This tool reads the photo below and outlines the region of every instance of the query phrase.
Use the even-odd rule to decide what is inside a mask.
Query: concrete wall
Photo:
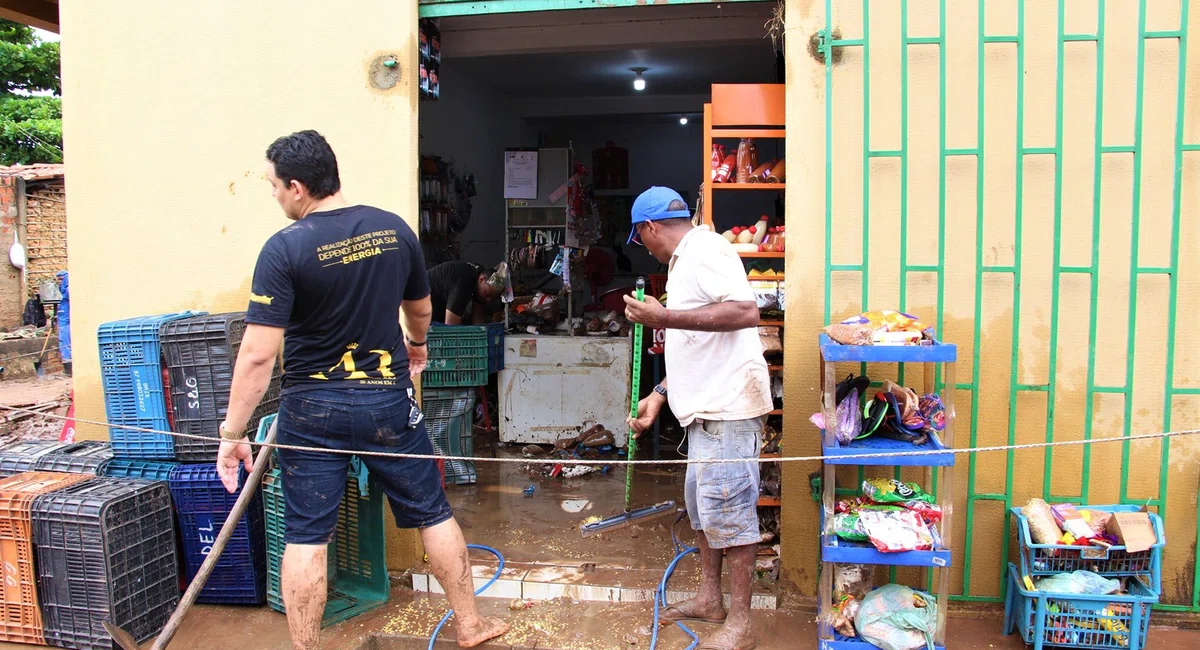
[[[1141,177],[1135,177],[1131,154],[1103,154],[1097,288],[1088,274],[1062,274],[1055,303],[1053,264],[1057,245],[1063,265],[1087,266],[1092,258],[1096,77],[1095,44],[1067,43],[1064,55],[1062,237],[1055,239],[1055,157],[1024,156],[1022,237],[1016,238],[1018,78],[1025,78],[1024,147],[1051,147],[1055,143],[1056,4],[1025,1],[1025,70],[1018,71],[1014,44],[986,46],[985,105],[977,105],[977,4],[947,2],[946,147],[975,147],[978,111],[984,110],[983,230],[976,229],[976,160],[954,156],[946,162],[945,313],[938,315],[936,274],[910,273],[906,308],[930,323],[944,317],[944,338],[959,344],[958,384],[979,384],[957,392],[957,446],[1006,444],[1012,419],[1015,443],[1045,442],[1049,435],[1048,413],[1054,413],[1053,439],[1078,440],[1084,436],[1089,356],[1095,354],[1095,386],[1128,387],[1131,394],[1092,391],[1092,437],[1102,439],[1164,430],[1164,404],[1175,431],[1200,426],[1195,368],[1200,352],[1190,315],[1200,306],[1200,264],[1191,253],[1200,245],[1200,159],[1183,155],[1177,323],[1168,322],[1169,276],[1149,273],[1131,281],[1132,205],[1140,200],[1140,266],[1170,265],[1178,40],[1156,39],[1146,45]],[[825,68],[797,47],[825,24],[823,1],[788,0],[788,222],[793,241],[800,232],[809,244],[788,246],[788,282],[786,446],[789,455],[818,453],[817,434],[805,420],[818,406],[814,337],[821,325],[826,291],[834,320],[868,309],[901,307],[901,165],[897,157],[870,161],[871,204],[863,210],[863,56],[859,48],[847,48],[833,72],[833,263],[854,264],[869,260],[869,305],[863,305],[860,273],[836,273],[830,287],[825,278]],[[999,550],[1009,543],[1004,501],[975,501],[970,584],[963,586],[968,474],[975,493],[1006,494],[1016,507],[1046,491],[1067,500],[1086,491],[1092,504],[1119,501],[1123,474],[1127,474],[1129,503],[1163,497],[1167,521],[1163,602],[1192,605],[1200,437],[1171,440],[1165,491],[1160,490],[1160,442],[1134,443],[1123,466],[1121,444],[1094,445],[1088,462],[1081,447],[1024,451],[959,457],[956,486],[952,593],[997,596],[1003,571]],[[908,263],[938,263],[939,154],[938,47],[909,47],[908,133],[900,129],[900,18],[898,5],[871,5],[871,149],[908,148]],[[1107,3],[1103,145],[1133,144],[1137,59],[1137,3]],[[808,465],[791,464],[784,475],[783,548],[788,577],[808,593],[814,588],[817,562],[816,507],[806,496]],[[1200,52],[1189,49],[1182,142],[1200,142],[1196,75]],[[862,36],[862,3],[838,1],[828,22],[850,40]],[[938,3],[909,3],[909,36],[938,34]],[[1016,1],[987,4],[987,34],[1016,33]],[[1178,30],[1178,5],[1151,2],[1147,30]],[[1088,2],[1069,11],[1066,33],[1095,32],[1097,4]],[[984,265],[1022,265],[1020,283],[1009,273],[989,273],[976,293],[976,243],[982,238]],[[1165,377],[1171,326],[1175,325],[1175,377]],[[1097,339],[1088,341],[1088,313],[1094,301],[1098,315]],[[869,212],[871,249],[862,250],[863,213]],[[1186,392],[1166,401],[1164,387],[1171,381]],[[858,476],[851,470],[839,475],[839,485],[851,488]],[[919,385],[921,370],[910,367],[905,381]],[[1130,293],[1136,285],[1137,316],[1130,319]],[[973,368],[975,327],[979,332],[978,368]],[[888,378],[890,369],[869,368],[872,378]],[[1136,343],[1136,360],[1125,355],[1130,335]],[[1009,380],[1034,387],[1013,395]],[[1057,349],[1051,349],[1051,328],[1057,319]],[[1189,33],[1200,30],[1193,11]],[[1089,484],[1080,485],[1089,461]]]
[[[66,166],[79,172],[67,178],[76,400],[79,438],[104,438],[106,429],[83,422],[105,419],[96,342],[97,325],[109,320],[188,309],[216,312],[246,308],[253,264],[263,242],[286,223],[264,179],[264,150],[276,136],[311,127],[325,133],[337,153],[347,199],[393,210],[415,223],[417,203],[417,3],[351,0],[332,6],[319,0],[273,0],[251,3],[222,0],[184,6],[135,0],[98,3],[75,0],[61,2]],[[395,540],[393,562],[418,559],[412,537]],[[398,59],[399,83],[382,90],[376,82],[385,79],[382,57]],[[137,200],[129,200],[130,178],[137,178]],[[138,92],[154,99],[137,101]]]

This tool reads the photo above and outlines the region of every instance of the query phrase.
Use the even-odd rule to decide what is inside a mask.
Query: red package
[[[723,183],[728,182],[734,170],[736,163],[736,155],[731,154],[726,157],[717,170],[712,181],[718,183]]]
[[[927,524],[933,525],[941,522],[943,515],[942,510],[940,506],[922,501],[911,501],[898,504],[908,510],[918,513]]]
[[[724,145],[716,143],[712,144],[711,169],[710,179],[715,180],[718,171],[726,156]]]

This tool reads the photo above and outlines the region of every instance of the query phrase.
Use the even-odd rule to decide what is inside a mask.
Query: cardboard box
[[[1109,522],[1108,531],[1115,536],[1120,544],[1126,547],[1126,551],[1130,553],[1142,552],[1148,550],[1158,542],[1148,513],[1144,512],[1135,513],[1115,513]]]

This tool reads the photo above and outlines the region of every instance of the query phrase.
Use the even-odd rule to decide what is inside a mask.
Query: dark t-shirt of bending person
[[[315,388],[411,388],[408,358],[399,319],[401,301],[422,299],[430,294],[421,246],[411,228],[397,215],[366,205],[313,213],[273,235],[262,248],[254,273],[246,323],[285,328],[283,394]]]
[[[472,262],[458,261],[450,261],[435,266],[428,271],[434,321],[444,323],[447,310],[460,316],[464,324],[470,323],[473,315],[473,307],[475,302],[479,276],[488,272],[483,267]]]

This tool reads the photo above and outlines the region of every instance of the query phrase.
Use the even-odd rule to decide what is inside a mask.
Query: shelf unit
[[[783,84],[713,84],[712,89],[712,101],[704,106],[703,168],[709,170],[714,140],[747,138],[784,140],[786,132],[781,126],[786,122]],[[703,223],[716,232],[713,215],[717,208],[713,201],[713,192],[785,192],[786,183],[711,183],[711,175],[702,185]],[[744,260],[755,259],[784,260],[784,252],[756,252],[739,254]],[[781,506],[781,497],[760,496],[758,503],[759,508],[776,508]],[[783,328],[784,319],[761,319],[760,326]],[[784,282],[781,274],[775,277],[753,278],[755,282]],[[768,417],[782,420],[782,408],[769,412]],[[773,377],[783,370],[782,366],[770,365],[769,372]],[[762,454],[762,457],[780,457],[776,454]]]
[[[931,590],[937,601],[937,625],[934,639],[937,650],[944,650],[949,584],[952,562],[953,509],[952,505],[955,455],[953,451],[955,410],[953,388],[956,384],[956,345],[937,342],[930,346],[849,346],[838,344],[822,333],[819,339],[822,374],[822,408],[826,424],[836,422],[835,393],[839,375],[837,363],[918,363],[924,366],[924,394],[935,392],[934,377],[937,364],[943,365],[943,387],[941,394],[946,423],[940,437],[932,434],[928,443],[920,447],[886,438],[867,438],[843,447],[836,441],[832,427],[827,426],[822,433],[822,454],[825,458],[822,483],[821,562],[818,601],[818,637],[820,650],[869,650],[877,647],[861,640],[844,638],[834,632],[825,615],[832,605],[834,564],[861,564],[891,566],[928,567],[937,571],[936,590]],[[925,467],[927,487],[937,469],[941,472],[935,496],[944,513],[939,528],[942,546],[936,550],[882,553],[869,544],[856,544],[840,540],[826,525],[834,515],[836,492],[836,469],[843,465],[862,466]],[[897,456],[897,452],[930,451],[923,456]]]
[[[509,262],[515,279],[549,275],[549,270],[529,270],[512,264],[511,253],[515,240],[523,238],[535,239],[542,236],[549,236],[545,247],[547,259],[553,259],[560,245],[575,248],[581,247],[576,225],[568,216],[569,195],[565,193],[565,187],[570,181],[575,161],[572,148],[540,148],[538,152],[538,162],[537,199],[505,199],[505,244],[504,259]],[[574,291],[568,291],[565,295],[567,322],[571,322],[575,315]],[[506,303],[504,326],[508,329],[513,303]],[[561,280],[553,284],[563,286]],[[569,327],[569,336],[575,336]],[[577,278],[577,282],[582,282],[585,278]]]

